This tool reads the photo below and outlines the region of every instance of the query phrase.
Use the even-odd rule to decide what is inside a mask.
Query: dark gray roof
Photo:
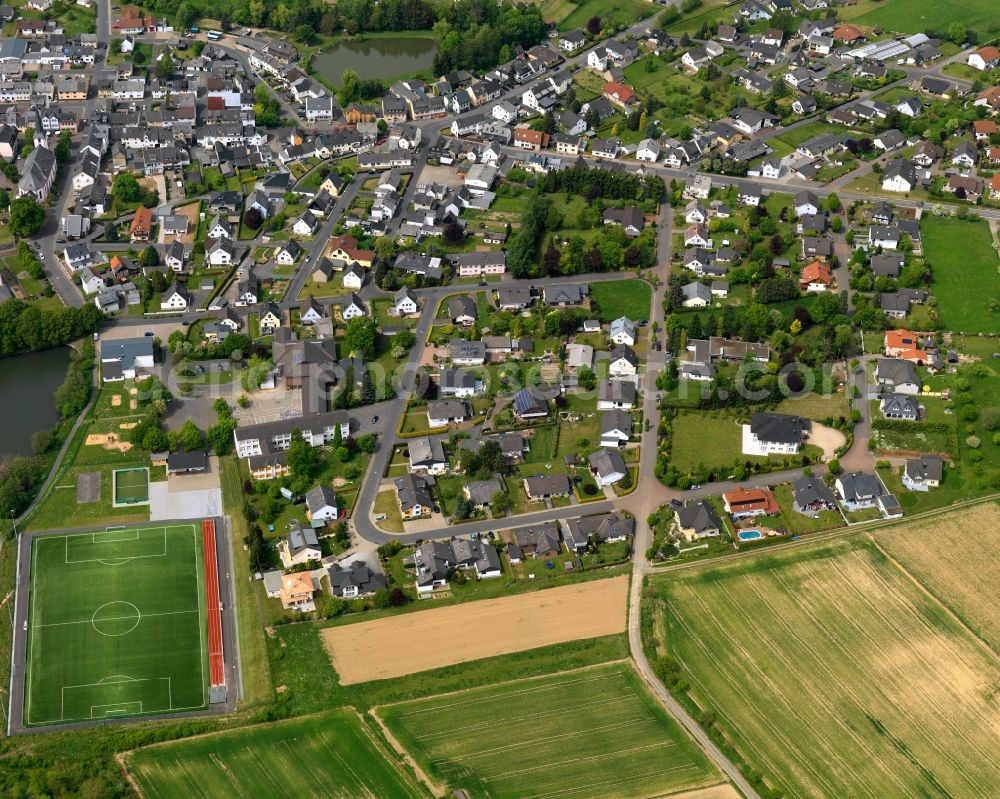
[[[617,449],[612,449],[603,447],[590,454],[588,459],[591,469],[597,472],[597,474],[603,478],[616,473],[624,475],[628,473],[627,467],[620,453]]]
[[[358,595],[365,595],[387,588],[387,581],[383,574],[373,571],[363,561],[354,561],[347,570],[339,564],[333,564],[328,571],[331,593],[338,597],[343,596],[345,588],[352,586],[356,588]]]
[[[798,416],[758,412],[751,415],[750,427],[752,433],[758,440],[787,444],[800,443],[809,426],[808,421]]]
[[[706,500],[699,500],[677,509],[676,513],[680,526],[685,529],[692,529],[697,533],[704,531],[720,529],[721,524],[718,515],[712,506]]]
[[[803,477],[792,482],[792,486],[795,504],[802,508],[818,502],[833,504],[835,500],[833,493],[827,484],[818,477]]]
[[[881,483],[878,478],[874,475],[857,472],[840,476],[837,481],[842,490],[844,501],[850,501],[863,500],[880,496],[884,493]]]
[[[418,475],[408,474],[394,480],[402,510],[406,511],[418,504],[423,507],[432,507],[433,503],[427,481]]]
[[[908,459],[905,465],[905,472],[907,477],[915,482],[934,481],[941,481],[943,476],[943,466],[944,462],[941,457],[932,455],[923,455],[918,458]]]

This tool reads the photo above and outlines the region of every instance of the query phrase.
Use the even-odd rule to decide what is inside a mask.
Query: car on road
[[[701,488],[702,487],[700,484],[696,484],[691,486],[690,485],[690,490],[697,490]]]
[[[683,503],[681,500],[677,499],[672,499],[670,502],[671,506],[676,507],[683,507]]]
[[[371,422],[373,425],[378,423],[379,419],[379,415],[375,415],[374,417],[373,415]]]
[[[64,244],[66,243],[66,239],[62,238],[60,238],[56,240],[57,245],[58,244]]]
[[[145,331],[144,334],[145,337],[153,337],[154,334],[153,331]]]

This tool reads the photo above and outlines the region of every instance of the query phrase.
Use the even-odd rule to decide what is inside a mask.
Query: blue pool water
[[[764,536],[760,530],[743,530],[738,533],[738,539],[741,541],[752,541],[760,539]]]

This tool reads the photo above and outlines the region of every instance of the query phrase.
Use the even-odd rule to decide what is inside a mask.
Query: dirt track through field
[[[455,664],[570,641],[625,632],[628,577],[620,576],[495,599],[458,604],[371,621],[323,629],[322,638],[343,685],[390,678]]]

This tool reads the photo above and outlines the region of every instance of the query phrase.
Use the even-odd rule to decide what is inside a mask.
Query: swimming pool
[[[763,537],[763,533],[759,530],[754,529],[752,530],[742,530],[738,532],[738,539],[741,541],[753,541],[761,539]]]

